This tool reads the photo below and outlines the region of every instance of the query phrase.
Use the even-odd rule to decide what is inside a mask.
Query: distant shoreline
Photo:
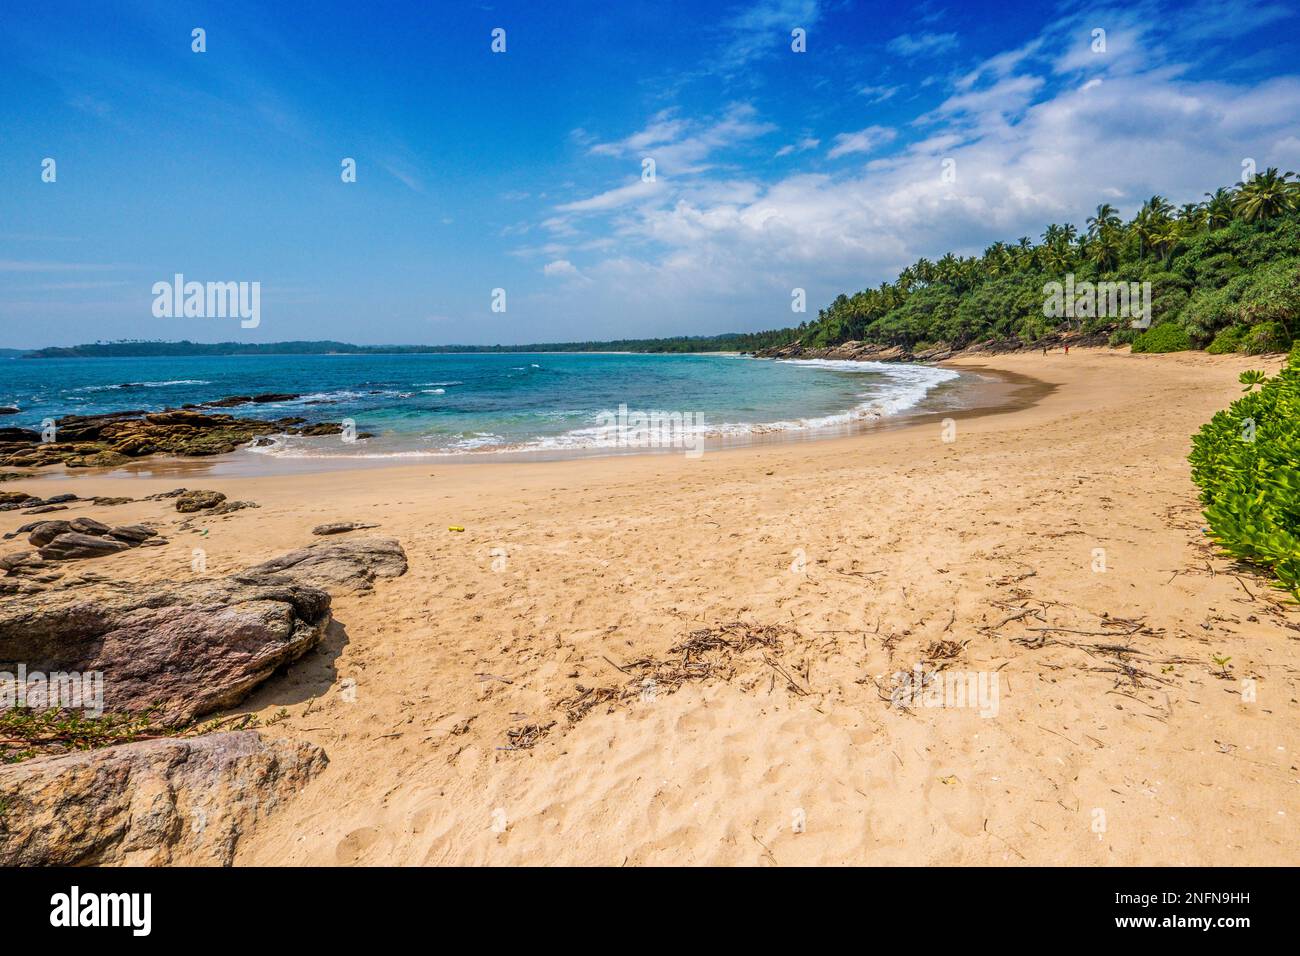
[[[747,334],[729,333],[724,335],[580,342],[535,343],[517,345],[359,345],[328,340],[314,341],[296,340],[266,343],[221,342],[201,343],[191,341],[94,343],[63,347],[47,347],[27,350],[13,349],[0,350],[0,356],[27,359],[167,357],[228,357],[251,356],[460,354],[709,354],[736,353],[756,350],[762,344]]]

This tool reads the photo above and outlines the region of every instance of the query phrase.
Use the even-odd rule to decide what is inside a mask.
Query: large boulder
[[[30,532],[28,541],[34,546],[40,547],[49,543],[62,534],[72,532],[71,522],[64,520],[46,520],[21,526],[18,530],[19,533]]]
[[[323,750],[309,743],[264,739],[256,731],[239,731],[184,738],[163,738],[32,760],[0,767],[0,807],[5,808],[0,828],[0,865],[231,865],[240,837],[306,785],[328,762]]]
[[[0,600],[0,670],[14,672],[21,661],[29,672],[102,672],[106,711],[142,712],[156,706],[162,720],[182,722],[237,703],[278,669],[301,656],[320,641],[330,622],[330,597],[324,590],[286,578],[243,575],[235,577],[147,585],[123,584],[91,593],[82,588],[53,589],[34,602],[20,595]]]
[[[408,566],[404,550],[396,539],[376,537],[320,542],[263,563],[250,569],[248,573],[285,575],[299,581],[324,588],[341,588],[353,590],[369,589],[376,578],[396,577],[406,573]]]
[[[106,556],[130,549],[130,544],[111,538],[75,532],[61,533],[39,549],[41,557],[46,560],[71,560]]]

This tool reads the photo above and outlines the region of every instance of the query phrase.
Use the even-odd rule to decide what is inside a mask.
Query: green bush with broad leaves
[[[1273,572],[1279,584],[1300,601],[1300,348],[1292,351],[1288,366],[1271,379],[1261,372],[1244,372],[1240,378],[1246,394],[1206,423],[1192,439],[1191,465],[1193,479],[1200,488],[1209,535],[1231,556]]]
[[[1149,329],[1133,341],[1132,348],[1133,353],[1168,353],[1188,350],[1192,347],[1190,337],[1185,329],[1174,323],[1166,323]]]

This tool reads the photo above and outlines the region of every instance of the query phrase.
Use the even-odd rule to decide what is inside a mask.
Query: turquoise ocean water
[[[271,392],[298,393],[293,401],[224,409],[231,414],[270,418],[298,415],[311,421],[354,420],[357,430],[376,437],[347,444],[335,438],[286,438],[247,453],[289,458],[336,456],[373,458],[518,453],[565,455],[619,450],[600,416],[625,406],[631,412],[681,412],[710,445],[752,441],[756,436],[809,437],[839,433],[871,422],[954,406],[965,374],[933,367],[871,363],[774,361],[731,355],[513,354],[328,355],[34,360],[0,358],[0,405],[18,406],[20,413],[0,418],[0,424],[39,428],[43,419],[133,409],[158,410],[235,395]]]

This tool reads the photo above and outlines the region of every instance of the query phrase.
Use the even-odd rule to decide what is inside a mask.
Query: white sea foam
[[[183,385],[206,385],[212,383],[205,380],[170,380],[157,382],[136,382],[106,385],[87,386],[74,390],[80,392],[92,392],[138,388],[156,388]]]

